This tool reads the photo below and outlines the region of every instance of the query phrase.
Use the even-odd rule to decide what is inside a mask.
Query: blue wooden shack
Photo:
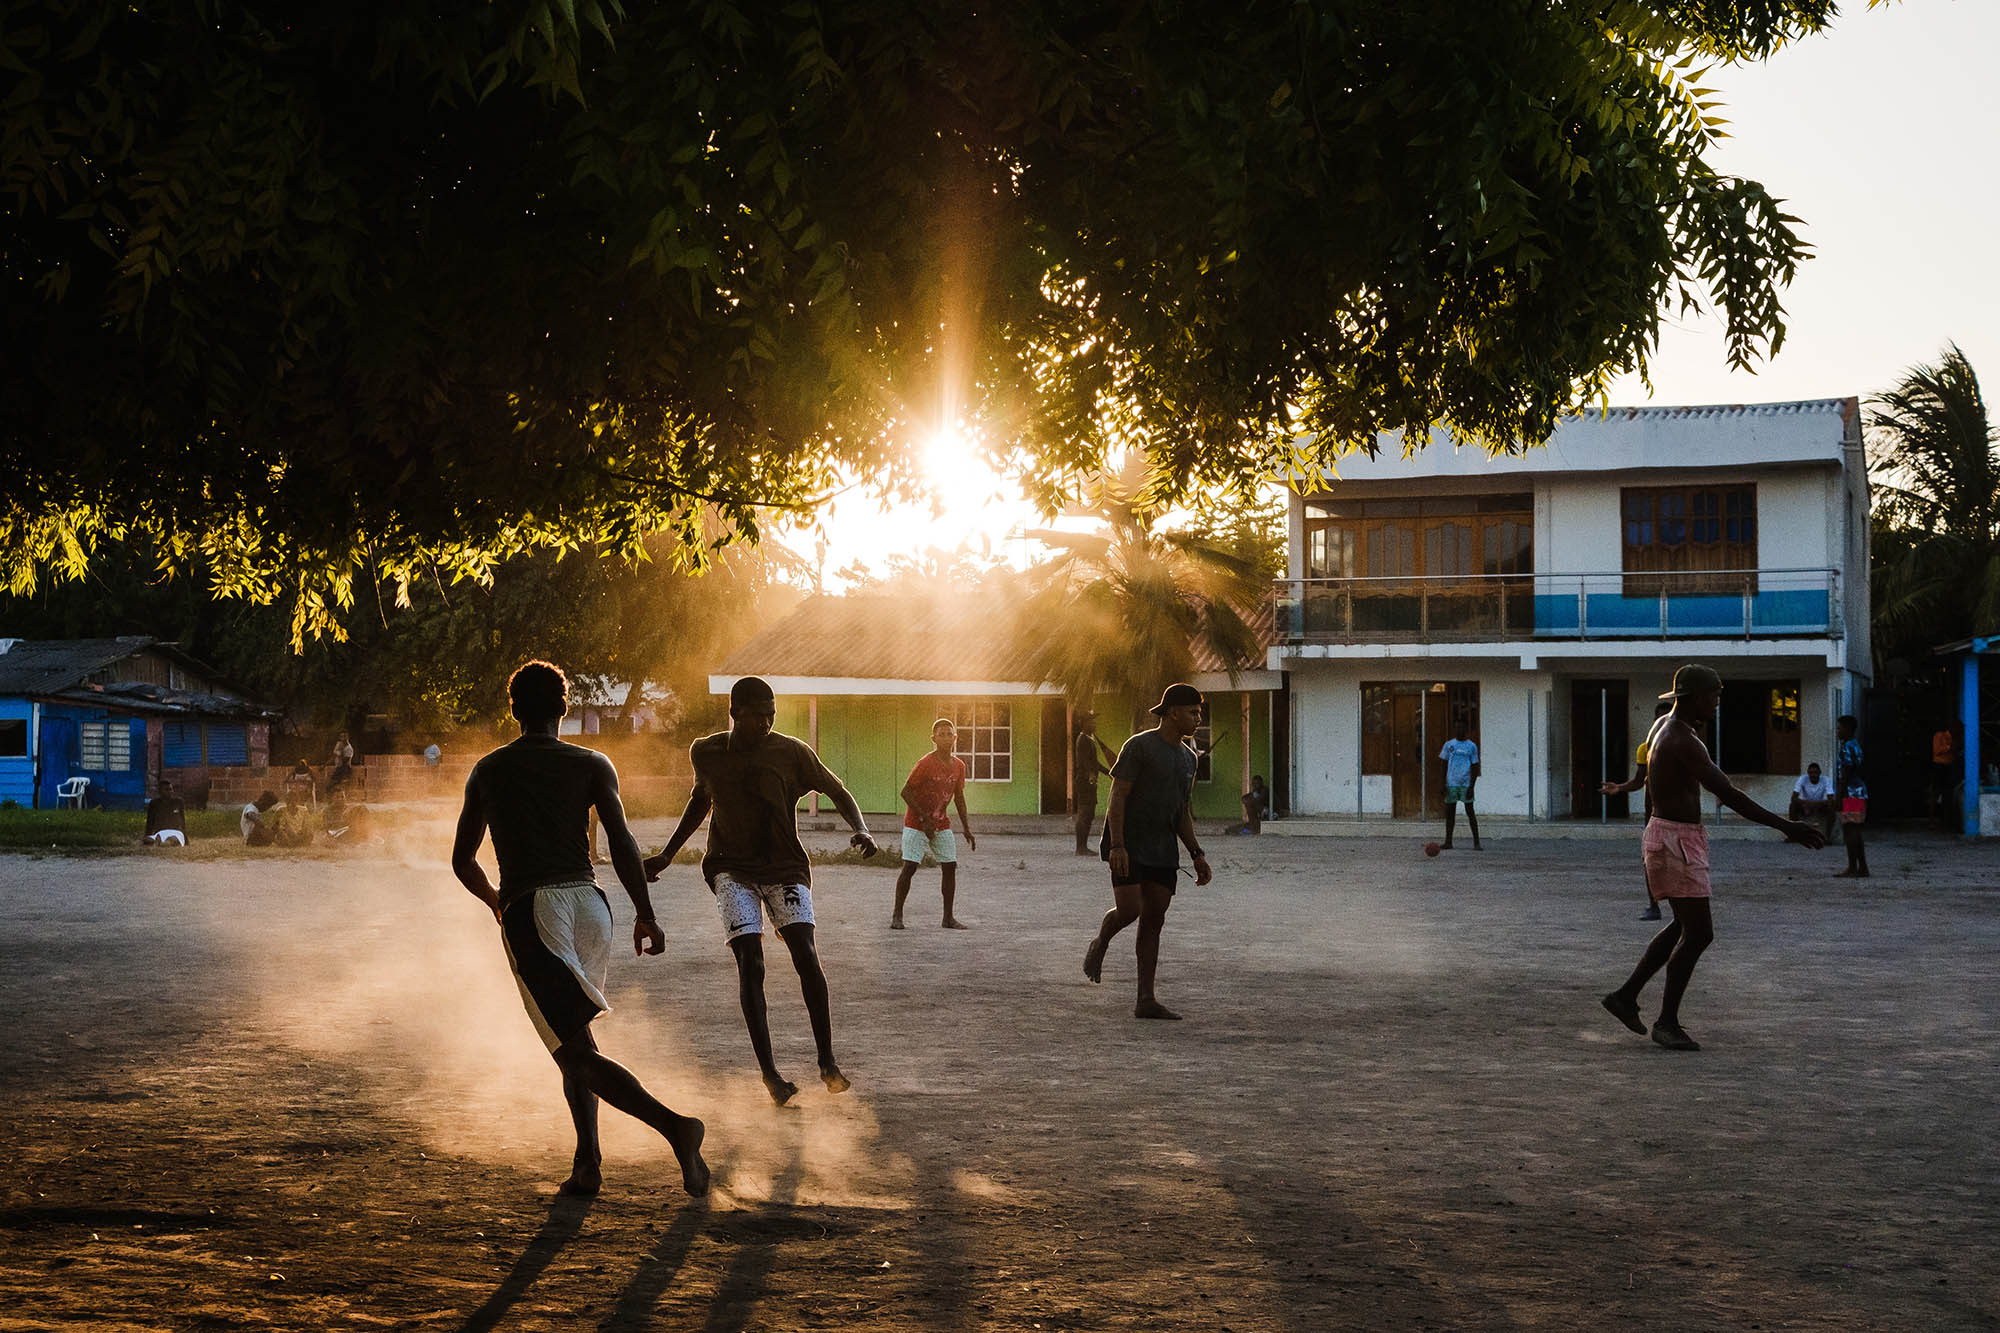
[[[204,791],[212,769],[268,763],[269,724],[277,712],[223,683],[214,671],[172,644],[145,635],[83,640],[31,640],[0,638],[0,799],[24,806],[55,807],[63,784],[77,778],[88,778],[84,804],[106,808],[141,808],[162,777],[176,778],[183,791]]]

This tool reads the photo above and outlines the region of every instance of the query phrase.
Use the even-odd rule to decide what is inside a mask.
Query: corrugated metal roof
[[[6,652],[0,654],[0,695],[49,694],[79,684],[93,672],[157,645],[157,640],[148,636],[126,636],[115,638],[71,640],[14,640]]]

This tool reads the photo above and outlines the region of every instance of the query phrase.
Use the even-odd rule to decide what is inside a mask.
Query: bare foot
[[[1087,949],[1084,964],[1084,974],[1092,983],[1100,983],[1103,961],[1109,945],[1101,939],[1094,938]]]
[[[690,1197],[703,1197],[709,1192],[710,1172],[699,1150],[705,1136],[705,1125],[701,1120],[691,1117],[683,1117],[675,1131],[666,1136],[682,1168],[684,1188]]]
[[[947,918],[942,923],[941,928],[955,930],[965,930],[970,928],[967,925],[954,918]]]
[[[1159,1020],[1181,1020],[1181,1015],[1168,1009],[1156,1000],[1146,1000],[1138,1003],[1135,1009],[1135,1018]]]
[[[784,1107],[798,1092],[797,1085],[776,1074],[764,1074],[762,1078],[767,1091],[776,1105]]]
[[[601,1189],[601,1173],[598,1167],[578,1162],[573,1167],[571,1175],[559,1186],[558,1194],[563,1196],[588,1197],[596,1195]]]
[[[852,1084],[836,1065],[821,1065],[820,1075],[830,1093],[839,1094],[849,1090]]]
[[[904,923],[900,916],[892,917],[889,928],[893,930],[902,930],[906,928]]]

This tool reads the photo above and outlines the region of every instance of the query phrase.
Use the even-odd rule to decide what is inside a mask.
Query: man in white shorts
[[[813,1030],[820,1075],[830,1093],[844,1092],[852,1085],[839,1068],[832,1050],[828,987],[815,947],[809,860],[796,831],[796,803],[811,790],[827,795],[855,832],[853,842],[869,857],[878,849],[852,796],[805,742],[773,731],[776,704],[771,686],[758,677],[745,677],[730,689],[731,730],[696,740],[689,751],[696,782],[679,824],[663,850],[643,863],[647,877],[655,879],[712,812],[702,872],[716,898],[727,940],[737,960],[740,1005],[764,1083],[775,1104],[785,1105],[799,1090],[779,1073],[773,1059],[764,994],[763,916],[766,912],[790,952]]]
[[[460,881],[496,915],[507,956],[530,1018],[560,1070],[577,1137],[572,1173],[560,1189],[566,1195],[593,1195],[602,1185],[596,1106],[600,1098],[652,1128],[667,1140],[681,1166],[686,1193],[700,1197],[709,1189],[709,1172],[699,1150],[706,1130],[701,1120],[678,1114],[653,1098],[630,1072],[597,1051],[590,1023],[609,1008],[605,995],[613,921],[608,902],[595,883],[586,841],[587,812],[596,810],[606,831],[616,873],[635,906],[634,953],[660,954],[665,935],[655,920],[638,848],[626,825],[615,769],[606,757],[558,740],[557,727],[567,708],[567,680],[557,667],[533,660],[517,670],[508,682],[512,711],[521,724],[521,738],[483,757],[470,773],[453,849],[452,868]],[[489,828],[501,877],[497,892],[475,858]]]
[[[954,915],[956,856],[956,840],[950,821],[949,810],[954,801],[968,849],[976,849],[976,840],[970,828],[964,797],[966,763],[955,756],[955,726],[948,718],[935,720],[932,730],[934,750],[918,758],[900,794],[906,808],[902,834],[903,864],[896,885],[890,929],[904,929],[903,909],[915,876],[927,854],[938,864],[941,874],[942,928],[967,929]]]
[[[185,804],[175,793],[171,780],[160,779],[156,796],[146,805],[143,843],[152,846],[185,846],[187,842]]]

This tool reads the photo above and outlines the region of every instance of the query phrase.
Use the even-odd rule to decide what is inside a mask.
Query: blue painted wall
[[[68,778],[79,775],[91,778],[86,804],[112,809],[143,809],[145,802],[146,728],[144,719],[101,709],[51,704],[43,707],[40,743],[41,777],[36,803],[48,809],[58,806],[57,787]],[[123,767],[84,767],[82,751],[82,728],[101,724],[114,732],[122,730],[129,740],[129,757]]]
[[[24,807],[34,804],[33,760],[31,755],[0,757],[0,800],[12,800]],[[24,727],[31,725],[32,705],[25,699],[0,699],[0,719],[19,720]]]

